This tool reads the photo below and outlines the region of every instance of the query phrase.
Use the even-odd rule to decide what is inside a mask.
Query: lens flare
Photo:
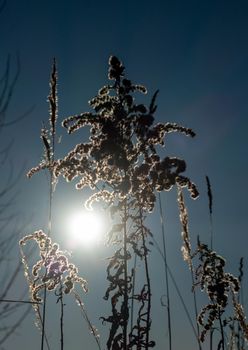
[[[89,247],[94,245],[98,243],[101,239],[103,234],[104,228],[104,221],[101,215],[93,212],[85,211],[80,211],[82,212],[75,213],[69,218],[68,223],[68,227],[70,238],[74,243]]]

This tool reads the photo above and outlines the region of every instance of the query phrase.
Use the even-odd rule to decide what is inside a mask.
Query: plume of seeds
[[[191,271],[193,271],[192,261],[191,252],[191,246],[189,234],[188,221],[188,215],[186,206],[185,206],[183,194],[181,187],[178,187],[178,202],[179,206],[180,218],[182,228],[182,232],[181,234],[183,241],[183,245],[181,248],[183,258],[188,264]]]
[[[206,176],[207,188],[207,193],[209,201],[209,211],[210,215],[212,215],[212,211],[213,199],[211,185],[210,181],[208,176]]]
[[[48,100],[50,108],[50,114],[49,118],[50,124],[50,128],[48,129],[43,125],[41,132],[41,138],[43,143],[44,149],[43,157],[40,163],[35,167],[31,168],[29,172],[27,173],[27,177],[32,177],[36,173],[44,169],[48,169],[52,175],[53,174],[54,162],[54,150],[55,142],[56,126],[58,110],[57,101],[57,73],[56,62],[54,58],[50,80],[50,93],[48,97]],[[54,182],[54,176],[53,179]]]
[[[51,76],[50,81],[50,95],[49,93],[48,99],[50,106],[50,118],[51,132],[54,136],[56,132],[56,124],[58,112],[57,90],[57,74],[56,61],[54,57],[54,61],[53,63]]]

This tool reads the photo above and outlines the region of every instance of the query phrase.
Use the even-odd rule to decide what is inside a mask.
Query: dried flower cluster
[[[78,276],[78,270],[76,266],[69,262],[65,252],[61,251],[57,243],[52,243],[51,239],[42,231],[40,230],[35,232],[32,234],[28,235],[21,239],[19,243],[20,245],[23,262],[25,269],[25,274],[28,280],[30,289],[31,301],[40,302],[42,300],[39,294],[46,288],[48,291],[52,291],[62,287],[62,292],[65,294],[69,294],[74,288],[76,284],[80,285],[85,293],[87,290],[87,284],[86,280]],[[30,241],[35,241],[39,248],[40,259],[33,265],[31,273],[29,271],[28,261],[22,247]]]
[[[198,248],[197,252],[199,257],[200,263],[196,271],[196,285],[200,286],[201,290],[206,292],[211,303],[203,307],[198,317],[198,322],[203,328],[201,335],[201,341],[204,341],[206,333],[212,328],[215,321],[220,319],[228,304],[228,299],[229,295],[234,296],[237,294],[240,288],[239,280],[231,274],[224,271],[225,261],[222,257],[215,252],[211,250],[204,244],[198,242]]]
[[[130,195],[138,201],[144,210],[152,211],[155,201],[155,191],[169,190],[176,182],[181,186],[187,186],[193,198],[197,197],[198,193],[193,183],[187,178],[180,174],[186,170],[186,165],[184,161],[176,158],[166,157],[162,160],[157,153],[156,146],[163,146],[165,135],[171,132],[180,132],[192,137],[196,134],[192,130],[172,123],[159,123],[154,126],[154,114],[156,110],[155,100],[158,92],[154,94],[149,107],[142,104],[136,104],[133,94],[137,92],[146,93],[146,88],[141,85],[134,84],[124,77],[124,66],[116,57],[110,56],[109,79],[114,81],[114,84],[107,85],[100,89],[98,95],[89,102],[94,111],[72,116],[64,120],[63,125],[71,133],[87,125],[91,127],[91,134],[89,142],[77,145],[64,159],[57,161],[55,172],[56,176],[62,175],[68,182],[76,178],[78,190],[88,185],[93,189],[104,183],[104,189],[89,199],[88,205],[90,206],[92,201],[102,199],[112,203],[115,199],[121,200]]]

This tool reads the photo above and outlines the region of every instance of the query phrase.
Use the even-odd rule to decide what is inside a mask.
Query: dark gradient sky
[[[46,101],[51,63],[54,55],[57,59],[59,74],[59,118],[89,110],[87,103],[107,81],[108,56],[115,53],[124,63],[127,75],[135,82],[146,85],[149,93],[142,101],[148,104],[155,90],[159,88],[157,120],[177,122],[194,130],[197,135],[193,140],[180,135],[169,135],[164,154],[184,158],[188,164],[187,174],[197,185],[201,194],[197,201],[188,201],[192,242],[199,234],[204,242],[208,242],[210,230],[207,207],[205,174],[211,178],[214,200],[214,248],[228,259],[227,265],[231,272],[237,273],[239,258],[244,255],[247,267],[247,177],[248,165],[247,156],[248,102],[248,1],[157,1],[136,0],[116,1],[47,1],[9,0],[1,15],[0,28],[0,68],[4,71],[6,58],[10,53],[13,73],[16,65],[15,54],[20,54],[21,72],[8,113],[9,121],[34,106],[32,112],[23,121],[8,128],[1,137],[1,144],[14,140],[11,156],[16,172],[24,166],[25,170],[19,184],[20,190],[15,206],[29,222],[27,232],[46,227],[48,196],[47,180],[45,174],[39,174],[30,180],[26,179],[24,173],[39,162],[42,152],[42,147],[39,137],[42,120],[46,121],[48,117],[48,105]],[[102,327],[97,317],[108,313],[108,304],[102,300],[106,286],[104,264],[104,258],[109,252],[103,248],[98,247],[90,252],[76,250],[74,254],[83,274],[89,281],[90,293],[85,299],[86,307],[93,321],[103,334],[102,338],[104,345],[107,327]],[[188,269],[181,257],[180,248],[181,244],[180,229],[177,216],[176,193],[172,192],[163,196],[166,224],[168,251],[168,262],[189,306],[192,305]],[[155,250],[151,256],[153,291],[153,332],[158,349],[162,349],[168,340],[165,309],[160,306],[160,298],[164,293],[163,264]],[[59,184],[54,199],[54,234],[59,242],[63,242],[66,215],[80,206],[87,195],[75,191],[72,185]],[[76,307],[70,306],[69,299],[66,308],[66,348],[74,350],[96,348]],[[174,348],[190,350],[195,341],[175,291],[171,286],[172,295],[173,329]],[[38,349],[39,333],[32,323],[31,316],[5,346],[7,350]],[[67,136],[61,127],[62,142],[58,147],[58,156],[64,155],[83,135]],[[52,303],[49,333],[53,350],[59,349],[56,315]],[[160,231],[157,211],[148,221],[160,241]]]

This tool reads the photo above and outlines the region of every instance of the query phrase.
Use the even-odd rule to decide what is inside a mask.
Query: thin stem
[[[196,294],[194,286],[195,286],[194,271],[191,253],[191,247],[189,231],[188,222],[188,215],[186,206],[184,200],[182,189],[178,186],[178,201],[179,205],[180,219],[182,227],[182,235],[184,246],[183,246],[187,254],[186,258],[188,263],[191,275],[191,278],[193,290],[193,300],[195,316],[196,324],[197,328],[198,342],[199,350],[201,350],[200,334],[199,325],[197,320],[198,316],[198,310],[197,305]]]
[[[50,171],[50,180],[49,199],[49,212],[48,231],[48,237],[52,236],[51,235],[52,225],[52,207],[53,189],[53,183],[52,185],[53,177],[53,173],[51,169]],[[41,346],[41,350],[44,350],[45,331],[46,313],[46,308],[47,292],[47,288],[45,284],[44,290],[44,294],[43,298],[44,298],[42,314],[42,333]],[[46,277],[47,272],[47,270],[45,275]],[[52,157],[54,157],[54,152],[53,155]],[[54,134],[53,137],[54,139]]]
[[[225,342],[224,333],[223,324],[222,322],[220,309],[218,306],[218,312],[220,327],[221,332],[222,344],[222,350],[225,350]]]
[[[0,299],[0,302],[15,303],[20,303],[35,304],[41,304],[40,302],[36,302],[21,300],[16,300],[4,299]]]
[[[65,349],[64,348],[64,340],[63,325],[64,313],[64,309],[63,296],[62,283],[60,283],[60,295],[59,297],[61,310],[60,319],[60,332],[61,338],[60,336],[61,350]]]
[[[124,350],[127,350],[127,334],[128,314],[128,287],[127,282],[128,284],[127,267],[127,199],[125,199],[124,210],[124,229],[123,240],[124,260],[124,300],[123,304],[124,308],[124,315],[123,334],[123,344]]]
[[[159,202],[160,216],[162,235],[163,248],[164,264],[165,275],[166,285],[166,289],[167,309],[167,318],[168,322],[169,340],[169,349],[171,350],[172,348],[172,339],[171,322],[170,303],[169,287],[168,274],[167,255],[166,251],[165,236],[164,218],[161,201],[161,196],[159,192]]]
[[[137,257],[137,254],[135,253],[134,261],[133,274],[133,281],[132,290],[131,307],[131,321],[130,330],[130,334],[132,334],[133,325],[134,309],[134,294],[135,290],[136,276]]]
[[[198,310],[196,296],[195,288],[193,288],[193,297],[194,307],[195,315],[197,330],[198,340],[197,338],[198,342],[199,350],[203,350],[202,349],[200,341],[200,332],[199,325],[197,320],[198,316]],[[193,271],[191,268],[191,274],[192,286],[196,285],[195,284]]]
[[[53,168],[55,153],[55,136],[56,110],[57,106],[56,99],[56,67],[55,62],[54,60],[53,71],[54,77],[52,74],[51,81],[51,93],[50,97],[53,97],[53,102],[55,107],[55,110],[54,115],[51,116],[51,120],[54,118],[53,122],[51,122],[52,126],[51,132],[52,136],[52,148],[50,164],[49,172],[50,176],[49,197],[49,208],[48,229],[48,237],[51,237],[52,223],[52,211],[53,189]],[[42,320],[42,331],[41,350],[45,349],[44,348],[45,325],[46,315],[46,309],[47,289],[45,284],[44,293],[43,313]],[[52,110],[53,110],[53,106],[51,98],[50,100],[49,98],[51,109]],[[52,79],[54,78],[55,80]],[[54,97],[53,95],[54,92]]]
[[[210,333],[210,350],[213,350],[213,336],[214,330],[215,329],[211,328]]]
[[[169,275],[175,288],[179,298],[181,302],[186,315],[191,326],[196,339],[198,339],[198,336],[192,320],[189,312],[185,303],[182,295],[179,288],[177,283],[170,268],[167,263],[167,267]],[[160,248],[158,243],[154,237],[152,237],[152,239],[156,248],[158,251],[164,262],[164,257],[163,253]]]
[[[208,201],[209,216],[210,226],[210,249],[213,250],[213,218],[212,211],[213,203],[213,199],[211,185],[210,181],[208,176],[206,176],[207,189]],[[213,334],[214,330],[212,328],[210,331],[210,350],[213,350]]]
[[[142,242],[144,249],[145,272],[146,276],[147,285],[148,291],[148,297],[147,314],[146,325],[147,323],[146,336],[145,349],[148,350],[149,348],[149,342],[150,326],[151,322],[150,318],[151,308],[151,288],[149,272],[147,255],[148,251],[147,247],[146,247],[144,230],[143,225],[143,219],[142,210],[140,206],[140,213],[139,211],[140,217],[140,221],[142,237]]]
[[[72,292],[79,307],[80,307],[83,317],[87,323],[90,330],[92,334],[93,335],[96,342],[99,350],[102,350],[101,347],[99,340],[99,335],[96,328],[93,326],[86,311],[84,307],[84,305],[80,297],[77,293],[77,292],[74,291]]]
[[[47,290],[45,285],[44,291],[44,295],[43,297],[44,299],[42,313],[42,329],[41,346],[41,350],[45,349],[44,348],[45,332],[45,327],[46,311],[46,304]]]

